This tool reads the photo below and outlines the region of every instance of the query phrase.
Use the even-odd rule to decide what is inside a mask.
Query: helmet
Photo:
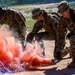
[[[32,19],[36,19],[37,18],[42,14],[42,10],[39,8],[34,8],[32,11]]]
[[[67,1],[61,1],[58,6],[58,12],[61,13],[68,9],[69,7],[69,6]]]

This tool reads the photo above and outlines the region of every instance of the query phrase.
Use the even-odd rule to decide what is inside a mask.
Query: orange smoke
[[[18,41],[16,42],[14,37],[11,32],[11,31],[8,30],[4,28],[5,29],[1,28],[0,29],[0,60],[5,66],[6,67],[12,70],[15,70],[19,68],[21,70],[22,69],[21,65],[26,66],[27,65],[35,67],[33,66],[37,67],[38,66],[48,65],[52,65],[52,63],[49,59],[45,58],[42,57],[42,53],[43,51],[37,43],[36,41],[34,44],[27,43],[26,48],[25,46],[25,51],[22,50],[22,46],[20,42]]]
[[[40,66],[46,66],[54,64],[48,59],[46,58],[40,58],[39,56],[35,56],[32,60],[31,65],[33,66],[37,66],[35,67]]]
[[[22,62],[26,62],[25,63],[28,67],[29,65],[34,67],[35,65],[35,67],[40,66],[52,65],[53,64],[52,61],[51,61],[47,58],[41,56],[42,54],[42,50],[36,42],[34,45],[28,43],[26,46],[24,54],[22,58],[21,59]]]

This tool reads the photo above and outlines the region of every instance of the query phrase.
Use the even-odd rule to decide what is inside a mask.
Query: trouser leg
[[[72,60],[72,62],[66,67],[71,68],[75,68],[75,35],[74,35],[69,38],[70,42],[70,48],[71,50],[70,49]]]
[[[55,40],[55,45],[54,54],[54,58],[60,60],[65,56],[67,55],[69,51],[68,48],[64,48],[65,46],[65,38],[63,41],[61,40],[62,41],[58,40],[60,41],[59,44],[57,40]],[[61,44],[61,42],[62,42],[62,43]]]
[[[50,35],[46,32],[41,32],[37,34],[36,33],[35,40],[37,40],[39,44],[43,50],[43,53],[41,54],[45,55],[45,48],[43,40],[54,40],[55,38],[54,37],[50,37]]]

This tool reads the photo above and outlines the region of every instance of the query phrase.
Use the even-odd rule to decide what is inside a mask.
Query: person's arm
[[[34,37],[42,28],[41,22],[36,22],[34,25],[34,26],[31,32],[27,35],[27,39],[25,40],[28,42],[32,42],[32,41]]]

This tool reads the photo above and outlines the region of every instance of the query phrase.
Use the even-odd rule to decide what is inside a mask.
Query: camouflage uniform
[[[0,25],[5,24],[7,24],[9,26],[10,30],[13,30],[15,34],[16,33],[18,34],[14,36],[17,38],[21,41],[21,42],[24,47],[25,34],[26,30],[25,20],[26,21],[22,14],[19,12],[17,12],[12,10],[6,9],[8,10],[4,10],[0,8]]]
[[[70,67],[75,68],[75,20],[72,19],[75,19],[75,10],[74,9],[70,9],[70,13],[71,17],[70,19],[67,19],[67,24],[66,24],[68,29],[70,32],[67,36],[70,41],[70,52],[72,57],[72,61],[70,65],[67,66]]]
[[[54,57],[59,60],[63,58],[61,57],[64,57],[67,53],[68,55],[68,49],[64,49],[65,45],[65,39],[66,41],[65,37],[66,39],[67,30],[65,24],[66,26],[65,17],[64,19],[61,15],[61,19],[60,19],[58,24],[56,25],[58,26],[54,25],[54,27],[56,34],[55,44]]]
[[[66,31],[67,31],[65,26],[64,28],[63,22],[64,24],[63,19],[64,21],[63,16],[62,18],[59,14],[55,13],[51,13],[53,14],[42,15],[44,16],[44,20],[43,21],[41,20],[42,21],[37,21],[34,25],[33,30],[29,33],[27,37],[27,41],[30,42],[33,40],[33,39],[35,35],[35,39],[39,41],[39,40],[43,39],[50,40],[55,40],[55,44],[54,57],[58,59],[61,59],[61,53],[59,57],[57,52],[59,52],[62,53],[60,52],[64,49],[65,43],[65,39]],[[38,32],[43,28],[45,31],[43,32]]]
[[[71,68],[75,68],[75,9],[69,7],[69,4],[65,1],[64,1],[60,2],[60,4],[58,6],[58,12],[62,14],[64,16],[62,17],[66,17],[65,18],[64,24],[65,22],[66,24],[65,23],[66,27],[70,32],[67,36],[68,40],[69,38],[70,44],[70,51],[72,58],[72,62],[66,67]]]

